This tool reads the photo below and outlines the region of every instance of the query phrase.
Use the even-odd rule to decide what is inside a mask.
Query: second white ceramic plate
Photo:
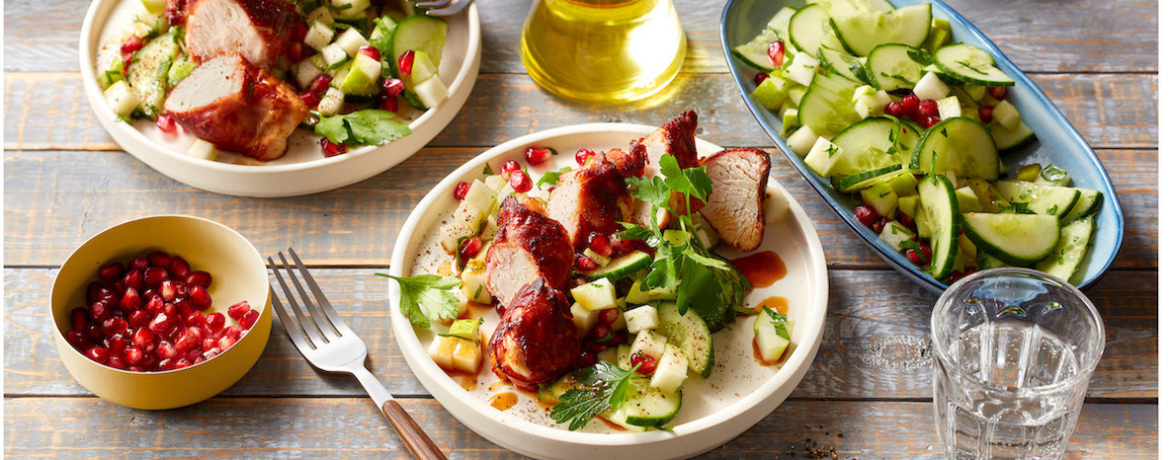
[[[754,306],[767,297],[782,296],[789,301],[789,315],[795,322],[792,353],[780,366],[761,366],[752,351],[752,317],[740,318],[733,327],[715,334],[716,366],[710,379],[690,378],[683,387],[683,406],[672,424],[673,431],[619,432],[596,420],[577,433],[555,424],[530,397],[519,393],[518,403],[502,411],[489,403],[494,396],[517,391],[499,382],[486,365],[477,378],[451,377],[429,358],[426,349],[435,334],[429,329],[414,328],[400,312],[398,283],[391,281],[389,291],[394,335],[412,371],[437,400],[461,422],[496,444],[525,455],[541,458],[575,459],[624,458],[643,460],[686,457],[710,450],[734,438],[768,415],[790,394],[809,368],[819,347],[827,306],[827,269],[820,243],[809,218],[788,192],[773,183],[774,199],[785,200],[790,209],[781,219],[767,226],[764,243],[757,251],[775,251],[787,266],[787,275],[770,286],[753,290],[744,304]],[[575,164],[572,154],[583,147],[601,151],[630,145],[630,141],[651,133],[655,127],[625,124],[585,124],[535,133],[504,143],[478,156],[448,176],[424,198],[407,220],[394,247],[390,272],[397,276],[436,272],[438,265],[452,260],[439,246],[437,231],[457,206],[452,192],[457,183],[484,177],[485,165],[497,173],[505,160],[524,162],[523,151],[530,145],[549,146],[561,153],[545,164],[528,169],[535,181],[544,172]],[[701,156],[712,154],[722,148],[700,139],[698,147]],[[492,311],[485,314],[484,331],[493,331],[499,317]],[[720,250],[721,255],[735,258],[741,254]]]
[[[95,74],[102,47],[115,46],[111,42],[142,7],[139,0],[97,0],[92,3],[83,24],[80,42],[80,66],[85,93],[99,121],[122,148],[164,175],[198,188],[222,194],[259,197],[279,197],[305,195],[334,189],[358,182],[385,171],[410,157],[441,132],[460,110],[470,94],[479,71],[481,51],[479,14],[475,2],[457,15],[448,17],[449,27],[439,74],[450,90],[447,99],[408,123],[413,134],[380,146],[369,146],[352,149],[346,154],[325,158],[317,142],[319,138],[304,130],[298,130],[289,138],[289,151],[281,158],[268,162],[260,162],[230,153],[216,162],[185,155],[195,137],[186,134],[168,135],[157,129],[151,121],[142,119],[128,124],[117,119],[105,100]]]

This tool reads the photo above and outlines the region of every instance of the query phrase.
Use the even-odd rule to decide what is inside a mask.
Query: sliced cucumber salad
[[[933,17],[929,3],[896,8],[884,0],[854,1],[821,1],[798,9],[782,8],[759,35],[739,49],[738,56],[758,71],[753,97],[782,120],[782,131],[791,150],[838,191],[861,200],[854,216],[932,277],[948,283],[979,269],[1010,265],[1034,267],[1068,280],[1082,262],[1093,231],[1092,219],[1103,197],[1099,191],[1073,187],[1073,179],[1056,165],[1027,165],[1010,179],[1001,157],[1037,140],[1007,95],[1014,81],[998,68],[991,53],[972,45],[952,42],[949,22]],[[775,28],[787,24],[787,36]]]

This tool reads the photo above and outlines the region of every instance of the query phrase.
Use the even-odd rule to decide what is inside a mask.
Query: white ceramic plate
[[[96,0],[92,4],[84,21],[80,41],[80,66],[85,93],[99,121],[119,145],[145,163],[168,177],[198,188],[222,194],[261,197],[297,196],[330,190],[355,183],[385,171],[408,158],[434,138],[454,117],[468,98],[479,72],[481,49],[479,14],[474,2],[461,13],[448,18],[449,29],[439,73],[449,89],[448,98],[409,123],[413,134],[381,146],[370,146],[354,149],[345,154],[330,158],[323,157],[315,136],[304,130],[297,130],[289,140],[289,151],[281,158],[265,163],[230,154],[214,162],[188,156],[184,154],[195,138],[187,134],[169,135],[161,132],[149,120],[139,120],[129,124],[118,120],[106,102],[96,79],[96,69],[103,46],[119,46],[110,43],[141,9],[140,0]]]
[[[572,432],[556,424],[527,396],[520,394],[518,404],[504,411],[492,407],[488,401],[493,395],[516,391],[500,383],[486,365],[473,385],[453,379],[429,358],[426,349],[434,335],[430,329],[415,329],[400,312],[398,284],[391,280],[389,290],[394,334],[405,358],[415,375],[439,402],[461,422],[490,441],[521,454],[541,458],[575,459],[626,458],[643,460],[686,457],[710,450],[737,436],[772,412],[795,388],[813,361],[820,343],[827,306],[827,270],[820,242],[809,218],[786,190],[773,183],[775,199],[786,200],[790,210],[781,220],[767,225],[764,243],[758,251],[775,251],[787,265],[787,275],[770,287],[752,290],[745,304],[754,305],[770,296],[784,296],[790,303],[789,317],[795,320],[792,354],[779,366],[760,366],[753,356],[751,318],[740,318],[733,327],[715,334],[716,366],[710,379],[691,378],[684,384],[682,408],[673,422],[673,432],[655,431],[640,433],[615,431],[596,419],[582,431]],[[428,194],[410,216],[396,241],[390,270],[395,276],[434,273],[439,263],[452,259],[440,248],[436,231],[457,207],[452,191],[458,182],[482,177],[485,163],[495,172],[509,158],[522,162],[524,149],[531,145],[550,146],[561,153],[543,166],[528,168],[535,181],[544,171],[575,165],[572,153],[583,147],[598,150],[628,146],[631,140],[650,134],[655,127],[626,124],[587,124],[538,132],[504,143],[482,154],[453,172]],[[722,150],[716,145],[699,140],[700,156]],[[487,312],[483,331],[493,331],[498,318],[494,312]],[[720,251],[725,256],[737,255]]]

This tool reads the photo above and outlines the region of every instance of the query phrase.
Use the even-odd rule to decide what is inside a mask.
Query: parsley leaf
[[[675,157],[671,155],[665,155],[659,160],[661,171],[666,178],[664,183],[672,190],[693,197],[697,198],[705,203],[708,195],[712,192],[712,182],[707,174],[705,166],[685,169],[681,169]]]
[[[546,183],[554,185],[558,183],[561,176],[566,172],[570,171],[570,167],[566,166],[558,170],[550,171],[545,172],[538,181],[534,184],[534,188],[540,189],[541,185]]]
[[[591,368],[581,368],[570,374],[580,385],[581,387],[568,390],[560,397],[561,402],[554,406],[549,414],[552,419],[558,423],[570,422],[569,430],[573,431],[584,428],[589,421],[602,412],[619,408],[624,401],[629,388],[630,381],[640,363],[630,370],[624,370],[605,361],[600,361]]]
[[[441,319],[455,319],[458,313],[459,300],[450,290],[460,285],[460,279],[452,276],[444,277],[432,274],[425,274],[408,277],[399,277],[382,273],[375,273],[375,275],[393,279],[398,282],[400,290],[400,312],[409,319],[413,326],[424,327],[430,327],[430,321],[437,321]]]
[[[407,125],[395,120],[395,114],[390,112],[376,109],[366,109],[343,115],[323,116],[314,128],[315,133],[326,138],[335,144],[360,145],[380,145],[410,134],[411,130]]]
[[[786,340],[792,340],[786,326],[789,321],[787,315],[779,313],[766,306],[761,309],[770,316],[773,322],[772,323],[778,336]]]
[[[643,240],[646,244],[652,248],[658,247],[661,241],[656,234],[645,228],[638,225],[624,222],[617,222],[626,229],[616,234],[623,240]]]
[[[667,203],[670,196],[670,189],[660,176],[653,176],[648,178],[644,177],[633,177],[625,179],[628,184],[635,187],[631,190],[631,195],[635,198],[644,201],[659,208],[663,208],[667,207]]]

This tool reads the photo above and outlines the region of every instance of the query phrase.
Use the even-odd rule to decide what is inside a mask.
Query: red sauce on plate
[[[508,410],[518,402],[518,398],[516,394],[511,392],[506,392],[493,395],[488,401],[491,406],[496,409],[502,411]]]
[[[763,288],[771,285],[785,276],[787,272],[786,266],[778,254],[772,251],[765,251],[731,260],[732,264],[745,275],[754,288]]]

